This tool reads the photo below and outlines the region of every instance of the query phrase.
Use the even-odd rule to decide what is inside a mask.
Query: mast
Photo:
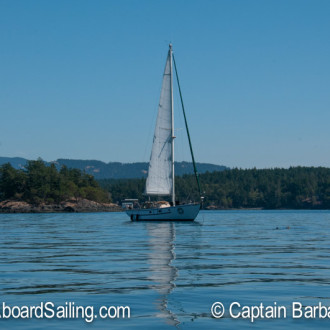
[[[173,96],[173,77],[172,58],[172,44],[169,44],[170,65],[170,85],[171,93],[170,91],[171,99],[171,127],[172,133],[171,150],[172,174],[172,201],[174,207],[175,205],[175,182],[174,163],[174,138],[175,140],[174,131],[174,115]]]

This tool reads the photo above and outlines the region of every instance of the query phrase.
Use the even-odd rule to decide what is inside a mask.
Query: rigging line
[[[174,66],[175,68],[176,78],[178,86],[181,103],[182,108],[183,112],[186,129],[188,138],[191,155],[193,164],[194,171],[198,187],[200,198],[201,196],[201,189],[199,179],[199,175],[197,171],[196,165],[193,152],[191,140],[188,127],[185,111],[184,106],[181,90],[179,80],[176,64],[175,57],[174,59],[174,54],[172,54]]]

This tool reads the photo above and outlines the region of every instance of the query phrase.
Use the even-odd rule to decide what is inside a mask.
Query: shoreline
[[[38,204],[34,204],[28,203],[24,201],[11,200],[7,200],[0,202],[0,214],[3,213],[7,214],[12,213],[82,213],[105,212],[115,212],[122,211],[122,208],[116,204],[110,203],[101,203],[85,199],[78,198],[80,199],[71,199],[61,202],[58,204],[48,204],[44,203]]]
[[[79,198],[77,199],[71,199],[61,202],[58,204],[48,204],[44,203],[38,204],[33,204],[23,201],[11,200],[0,201],[0,214],[31,213],[84,213],[107,212],[124,212],[120,205],[113,203],[101,203],[85,199]],[[267,209],[263,208],[225,208],[207,207],[202,211],[288,211],[292,210],[299,211],[297,210],[325,211],[330,209],[310,208],[301,208],[297,209],[289,208]]]
[[[249,211],[247,210],[254,211],[297,211],[301,210],[302,211],[325,211],[330,210],[329,208],[272,208],[274,209],[268,208],[261,208],[263,207],[257,208],[215,208],[211,207],[213,208],[206,208],[202,210],[211,211]]]

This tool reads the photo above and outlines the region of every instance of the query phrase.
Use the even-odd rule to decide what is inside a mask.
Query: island
[[[39,159],[35,161],[28,161],[27,165],[22,169],[16,169],[9,163],[5,164],[0,167],[0,213],[30,213],[63,212],[103,212],[120,211],[121,209],[117,204],[111,203],[111,196],[106,190],[102,189],[92,175],[83,172],[77,169],[68,168],[64,166],[58,171],[54,164],[47,166],[43,160]]]
[[[142,204],[148,197],[144,194],[145,178],[102,179],[96,180],[94,176],[82,170],[62,165],[60,169],[54,164],[47,163],[40,159],[32,161],[28,161],[24,167],[16,169],[9,163],[0,166],[0,213],[65,212],[103,212],[122,211],[120,204],[126,198],[138,199]],[[210,210],[251,209],[307,209],[320,210],[330,209],[330,168],[322,167],[298,167],[261,169],[226,169],[219,171],[200,173],[200,179],[204,201],[203,208]],[[194,175],[185,174],[176,176],[175,181],[177,198],[181,201],[199,201],[200,197],[194,187],[196,183]]]

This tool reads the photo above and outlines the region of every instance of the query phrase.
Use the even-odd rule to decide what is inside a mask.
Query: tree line
[[[205,198],[204,206],[211,208],[229,209],[234,208],[295,209],[330,209],[330,169],[322,167],[291,167],[288,169],[282,169],[278,168],[270,169],[234,169],[217,172],[208,172],[200,175],[200,179],[202,186],[203,194]],[[112,199],[114,202],[123,200],[125,198],[137,198],[141,201],[148,199],[144,194],[145,179],[130,179],[128,180],[100,180],[100,185],[111,193]],[[188,200],[198,201],[199,197],[196,182],[194,175],[185,175],[180,177],[176,177],[176,198],[182,201]]]
[[[43,160],[40,159],[35,161],[28,161],[27,165],[22,169],[15,169],[9,163],[5,164],[0,167],[0,201],[9,199],[16,200],[20,200],[35,204],[46,203],[57,203],[73,198],[84,198],[99,202],[109,202],[109,195],[106,191],[102,189],[92,175],[84,173],[77,169],[70,169],[64,166],[58,171],[55,165],[46,166]]]
[[[291,167],[287,169],[235,169],[213,172],[208,172],[200,175],[205,207],[223,209],[239,208],[290,209],[330,209],[330,168],[318,167]],[[29,161],[23,169],[15,169],[9,163],[0,166],[0,201],[8,199],[25,201],[36,204],[45,203],[57,203],[73,198],[83,198],[100,202],[120,202],[126,198],[136,198],[143,202],[149,198],[144,194],[145,184],[145,178],[135,179],[107,179],[96,181],[94,177],[79,170],[63,166],[59,171],[54,164],[48,166],[40,159],[36,161]],[[176,177],[176,198],[181,201],[200,201],[196,181],[194,175],[184,175]]]

